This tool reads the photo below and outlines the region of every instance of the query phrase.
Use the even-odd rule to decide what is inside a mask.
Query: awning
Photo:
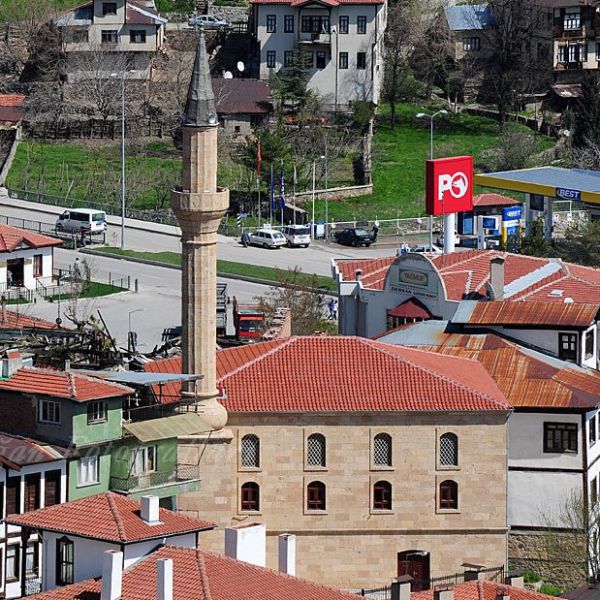
[[[214,429],[204,421],[200,415],[196,413],[185,413],[157,419],[125,424],[124,429],[130,433],[141,442],[145,443],[151,441],[210,432]]]
[[[388,316],[403,318],[412,318],[431,319],[432,317],[430,311],[426,308],[422,302],[415,298],[410,298],[396,307],[387,311]]]

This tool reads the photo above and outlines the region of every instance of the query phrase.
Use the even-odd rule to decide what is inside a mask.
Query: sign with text
[[[426,161],[426,212],[430,215],[440,215],[473,210],[473,156],[460,156]]]
[[[581,201],[581,193],[579,190],[575,190],[563,188],[556,188],[556,197],[561,198],[567,200],[572,200]]]
[[[518,220],[522,219],[522,206],[514,206],[512,207],[506,207],[502,209],[502,221],[509,221]]]

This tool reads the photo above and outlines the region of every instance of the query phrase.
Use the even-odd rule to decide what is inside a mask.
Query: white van
[[[283,227],[282,232],[286,239],[289,247],[308,247],[310,243],[310,228],[305,225],[290,225]]]
[[[107,227],[106,218],[106,213],[100,210],[86,209],[70,209],[62,213],[57,220],[55,226],[57,232],[82,233],[80,232],[95,234],[105,232]]]
[[[286,245],[286,239],[280,231],[263,228],[255,232],[250,235],[250,245],[261,246],[265,248],[278,248]]]

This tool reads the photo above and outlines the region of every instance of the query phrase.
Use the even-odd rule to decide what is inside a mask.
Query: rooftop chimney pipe
[[[296,575],[296,536],[292,534],[285,533],[278,535],[278,571],[291,575]]]
[[[148,524],[155,524],[159,523],[159,498],[156,496],[148,495],[146,496],[142,496],[140,500],[141,502],[140,514],[142,519]]]
[[[504,296],[505,272],[504,266],[505,262],[505,258],[500,256],[495,256],[490,261],[490,278],[488,290],[492,300],[501,300]]]
[[[157,600],[173,600],[173,559],[157,559]]]
[[[121,598],[122,590],[123,554],[124,553],[113,550],[109,550],[104,553],[102,569],[102,579],[100,600],[118,600]]]

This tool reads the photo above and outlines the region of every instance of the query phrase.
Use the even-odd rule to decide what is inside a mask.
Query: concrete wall
[[[11,252],[7,252],[0,254],[0,284],[4,286],[7,282],[7,260],[24,259],[23,274],[23,285],[28,289],[36,290],[36,277],[34,277],[33,262],[34,255],[42,255],[42,271],[41,278],[52,277],[53,261],[53,247],[45,247],[47,248],[19,250]]]
[[[234,439],[230,444],[180,445],[180,464],[201,466],[203,480],[199,492],[178,497],[178,508],[185,513],[216,521],[220,528],[203,536],[203,548],[223,552],[223,528],[255,519],[266,524],[268,538],[267,567],[277,568],[277,535],[284,532],[297,535],[297,575],[342,588],[355,588],[387,584],[397,573],[397,552],[416,549],[431,552],[431,576],[461,571],[463,561],[494,566],[503,564],[506,550],[506,425],[504,415],[396,414],[392,415],[338,414],[334,416],[229,414],[228,426],[233,430]],[[444,469],[437,465],[437,439],[448,430],[459,436],[460,459],[458,468]],[[327,468],[306,467],[304,461],[306,437],[314,432],[321,432],[327,439]],[[239,452],[241,436],[250,432],[260,437],[262,462],[259,469],[240,468]],[[393,467],[374,468],[371,457],[373,436],[380,432],[388,432],[393,438]],[[437,485],[448,478],[459,484],[459,509],[455,511],[438,510],[437,505]],[[322,481],[327,487],[327,511],[306,511],[305,487],[312,481]],[[372,508],[372,485],[381,479],[393,485],[392,511],[377,511]],[[243,512],[240,505],[240,486],[249,480],[260,484],[260,512]]]

